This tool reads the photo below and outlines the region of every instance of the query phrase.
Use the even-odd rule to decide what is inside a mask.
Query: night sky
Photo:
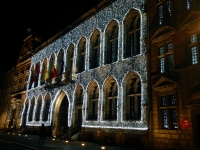
[[[50,38],[70,24],[76,20],[92,8],[98,4],[102,0],[70,0],[70,2],[67,0],[61,2],[57,1],[46,1],[46,4],[42,1],[38,2],[32,0],[21,2],[14,0],[12,1],[5,1],[1,5],[0,13],[1,25],[1,57],[0,62],[2,67],[1,71],[5,71],[16,65],[19,54],[24,40],[27,36],[27,28],[31,28],[33,33],[43,37],[44,42],[45,41]]]

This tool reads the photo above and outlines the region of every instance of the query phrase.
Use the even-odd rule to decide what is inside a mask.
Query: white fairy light
[[[83,119],[82,126],[92,128],[108,128],[119,129],[142,130],[148,130],[147,122],[146,109],[142,105],[148,101],[147,96],[147,85],[145,85],[147,78],[147,69],[143,66],[146,66],[146,62],[147,57],[145,56],[146,50],[146,46],[143,40],[146,36],[146,27],[147,25],[146,14],[142,12],[142,8],[136,3],[145,4],[144,0],[132,1],[132,6],[126,5],[127,7],[124,12],[120,14],[119,18],[109,18],[109,15],[106,19],[98,17],[96,18],[98,22],[97,28],[100,32],[100,63],[99,67],[94,69],[90,69],[86,65],[89,65],[90,37],[93,31],[93,28],[84,29],[84,33],[89,33],[88,36],[78,34],[80,32],[79,30],[85,27],[90,26],[90,19],[84,23],[73,29],[67,34],[59,38],[65,38],[68,40],[67,45],[74,44],[74,54],[72,74],[72,79],[76,81],[75,86],[67,85],[62,88],[58,88],[51,89],[50,95],[51,101],[49,110],[50,112],[47,121],[42,121],[42,115],[39,121],[35,121],[35,114],[36,108],[34,106],[33,120],[28,122],[28,116],[26,119],[26,126],[41,126],[41,123],[43,123],[47,126],[51,126],[54,120],[53,115],[58,100],[62,100],[61,97],[61,89],[67,97],[69,103],[68,112],[68,126],[72,126],[73,113],[75,105],[75,97],[77,85],[80,84],[82,87],[84,92],[83,113]],[[123,87],[124,79],[129,71],[137,72],[141,82],[141,121],[127,121],[123,119],[123,109],[124,97],[123,97],[125,90]],[[26,100],[29,100],[29,106],[27,112],[29,115],[32,100],[35,99],[35,106],[37,106],[37,103],[39,95],[42,94],[42,104],[41,108],[44,108],[44,102],[45,96],[41,93],[48,92],[44,88],[45,85],[40,85],[42,76],[43,59],[47,58],[47,67],[49,73],[49,67],[50,59],[53,53],[55,56],[55,66],[57,66],[57,55],[59,50],[62,46],[61,47],[59,39],[54,42],[43,49],[34,55],[31,60],[30,74],[28,82],[30,83],[32,65],[35,69],[36,64],[40,62],[40,73],[38,81],[38,86],[34,88],[29,89],[29,83],[27,86]],[[132,8],[138,11],[140,15],[140,54],[131,58],[123,59],[124,45],[124,34],[125,28],[124,21],[127,15]],[[103,120],[103,109],[105,93],[103,92],[104,83],[107,80],[108,76],[113,76],[115,79],[118,87],[117,110],[120,113],[117,113],[117,121],[107,121]],[[108,65],[104,65],[106,37],[105,35],[107,26],[111,20],[116,20],[118,24],[119,28],[118,47],[118,61],[113,64]],[[89,98],[86,93],[88,90],[88,86],[92,80],[94,80],[97,84],[99,89],[98,110],[98,114],[97,121],[87,121],[87,107]],[[77,70],[76,65],[78,39],[79,39],[83,36],[86,38],[86,51],[85,60],[86,58],[85,66],[85,71],[76,75]],[[118,78],[119,74],[109,74],[109,70],[104,69],[109,67],[107,66],[118,65],[123,65],[125,61],[134,65],[135,66],[123,73],[125,77],[119,82]],[[83,82],[81,76],[90,73],[94,73],[98,76],[97,71],[102,68],[102,72],[100,71],[103,77],[99,77],[105,81],[101,83],[99,79],[95,79],[91,78],[92,79]],[[96,14],[98,16],[103,16],[108,9],[106,8]],[[115,9],[117,13],[118,12],[117,8],[114,8],[112,17],[115,17]],[[24,101],[24,107],[22,112],[25,113],[26,101]],[[65,90],[67,86],[71,87],[69,91]],[[64,58],[66,58],[67,54],[64,49]],[[130,3],[129,0],[125,0],[124,3]],[[119,2],[115,0],[116,5],[117,7]],[[23,117],[21,117],[21,124],[23,120]],[[66,60],[64,60],[66,67]],[[137,64],[133,64],[134,61]],[[39,112],[43,113],[43,110]],[[70,46],[66,46],[66,48]]]

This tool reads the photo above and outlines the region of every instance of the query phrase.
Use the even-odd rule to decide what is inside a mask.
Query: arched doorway
[[[27,117],[28,114],[27,113],[29,105],[29,100],[27,99],[25,103],[25,106],[22,120],[22,125],[20,126],[24,127],[26,125]]]
[[[58,126],[58,130],[57,135],[63,135],[67,132],[68,128],[68,100],[66,95],[65,95],[61,103],[60,108],[58,112],[58,123],[57,121]]]
[[[57,136],[62,136],[66,134],[67,134],[68,130],[68,116],[69,102],[67,97],[65,93],[63,91],[58,97],[56,104],[55,104],[53,124],[51,125],[53,125],[52,130],[52,135]]]

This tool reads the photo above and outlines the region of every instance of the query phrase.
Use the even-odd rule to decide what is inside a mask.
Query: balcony
[[[75,80],[72,80],[68,75],[64,74],[57,76],[56,77],[52,79],[48,79],[46,80],[44,88],[47,89],[51,89],[56,88],[67,85],[72,84],[76,83],[75,82]]]

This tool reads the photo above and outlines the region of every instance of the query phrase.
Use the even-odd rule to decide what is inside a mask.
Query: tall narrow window
[[[117,23],[113,23],[117,25],[111,25],[113,26],[109,28],[107,32],[107,45],[105,55],[105,64],[109,64],[114,62],[117,61],[118,51],[118,27]]]
[[[47,121],[48,119],[49,112],[50,106],[50,96],[48,93],[45,98],[45,101],[43,113],[43,121]]]
[[[127,94],[126,105],[126,109],[125,107],[126,112],[125,116],[126,120],[140,120],[141,118],[141,84],[139,78],[133,78],[129,81],[129,85],[127,85]]]
[[[167,22],[168,20],[172,15],[172,13],[171,0],[157,0],[157,12],[158,24],[161,25]]]
[[[98,105],[99,91],[98,86],[97,88],[97,84],[95,84],[95,87],[91,88],[93,90],[89,92],[91,92],[89,95],[89,99],[88,106],[89,104],[88,109],[88,120],[97,120]]]
[[[158,62],[159,72],[162,73],[169,71],[172,71],[174,69],[174,65],[173,54],[172,56],[173,52],[173,46],[172,42],[168,43],[167,43],[159,47],[158,52]]]
[[[29,116],[28,121],[33,121],[33,112],[35,104],[35,99],[33,98],[30,105]]]
[[[199,62],[199,56],[198,41],[197,34],[195,33],[191,35],[190,38],[190,42],[189,46],[190,52],[190,57],[191,63],[192,65],[200,63]]]
[[[71,44],[67,52],[67,58],[66,62],[67,60],[67,65],[65,66],[67,66],[66,70],[67,78],[71,77],[69,78],[71,78],[73,64],[74,50],[74,46]]]
[[[105,120],[116,120],[117,118],[117,99],[118,95],[116,82],[112,82],[111,84],[110,82],[110,88],[107,92],[107,98],[105,104]]]
[[[86,43],[85,39],[81,39],[83,40],[79,43],[78,50],[78,54],[77,61],[78,73],[83,72],[81,71],[85,71],[85,57]]]
[[[100,34],[98,30],[97,34],[93,35],[91,39],[91,43],[90,58],[90,69],[94,69],[93,68],[99,67],[100,50]]]
[[[42,104],[42,100],[41,95],[38,100],[36,110],[35,117],[35,121],[39,121],[40,119],[41,108]]]
[[[176,129],[178,128],[177,121],[177,102],[176,95],[174,94],[162,94],[164,95],[159,95],[158,101],[159,103],[158,102],[160,113],[159,113],[160,115],[160,127],[164,129]]]
[[[126,31],[127,32],[126,35],[126,48],[124,52],[124,58],[126,58],[134,56],[140,53],[140,18],[138,14],[133,14],[133,16],[130,20],[129,17],[126,22],[128,22]]]

